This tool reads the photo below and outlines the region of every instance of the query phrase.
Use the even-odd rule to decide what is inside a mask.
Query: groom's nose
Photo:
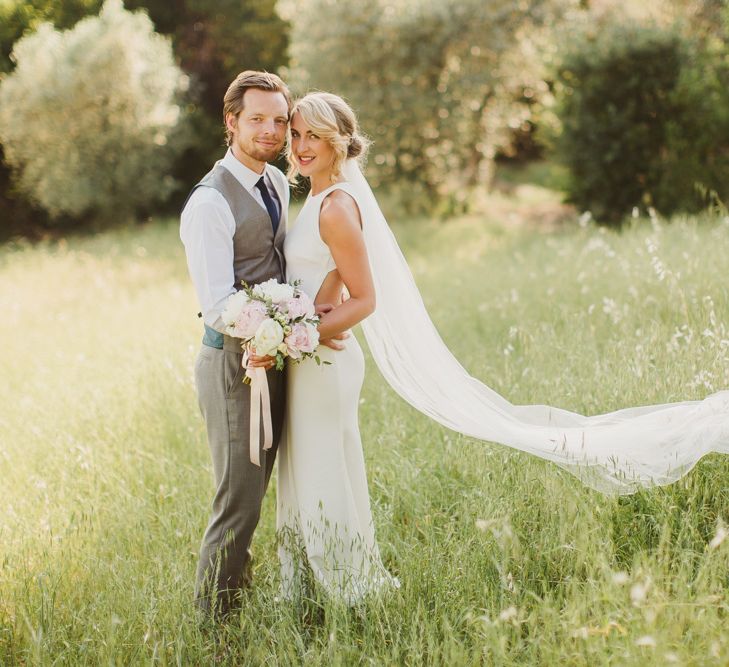
[[[266,134],[275,134],[276,124],[274,119],[269,119],[264,121],[263,126],[263,132]]]

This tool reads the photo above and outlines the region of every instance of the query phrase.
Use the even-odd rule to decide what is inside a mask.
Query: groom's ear
[[[230,112],[225,115],[225,123],[228,130],[232,132],[237,129],[237,115]]]

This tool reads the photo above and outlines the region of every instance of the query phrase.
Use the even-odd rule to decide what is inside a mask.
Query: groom
[[[281,435],[285,396],[285,373],[268,370],[274,442],[271,450],[260,449],[260,467],[251,463],[249,453],[250,387],[243,383],[241,340],[225,335],[221,314],[228,296],[241,288],[242,279],[252,285],[274,278],[281,282],[286,279],[283,251],[289,196],[287,177],[268,162],[278,157],[284,145],[291,101],[288,88],[278,76],[266,72],[244,71],[231,83],[224,97],[224,115],[228,148],[226,154],[192,190],[182,210],[180,236],[185,248],[189,272],[195,287],[205,325],[203,343],[195,364],[195,379],[201,413],[204,417],[211,454],[216,488],[210,519],[202,540],[196,578],[195,597],[199,609],[220,618],[239,606],[239,591],[251,581],[250,541],[259,519],[262,501],[267,487]]]

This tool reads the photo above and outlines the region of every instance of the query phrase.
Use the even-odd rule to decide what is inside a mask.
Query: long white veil
[[[363,231],[376,289],[376,311],[361,323],[373,357],[382,375],[400,396],[417,409],[452,430],[483,440],[495,442],[527,452],[560,465],[588,485],[604,493],[631,494],[642,487],[672,483],[684,475],[705,455],[712,452],[729,453],[729,390],[716,393],[703,400],[632,408],[590,417],[545,405],[514,405],[466,372],[443,342],[430,319],[408,266],[371,190],[356,161],[351,159],[344,164],[343,175],[354,191],[363,221]]]

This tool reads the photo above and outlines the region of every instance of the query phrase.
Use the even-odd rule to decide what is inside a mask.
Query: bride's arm
[[[319,227],[321,238],[329,248],[340,276],[349,294],[349,299],[323,316],[318,327],[320,338],[326,339],[346,331],[370,315],[375,310],[375,291],[364,241],[358,207],[350,195],[341,191],[335,191],[325,199],[320,212]]]

